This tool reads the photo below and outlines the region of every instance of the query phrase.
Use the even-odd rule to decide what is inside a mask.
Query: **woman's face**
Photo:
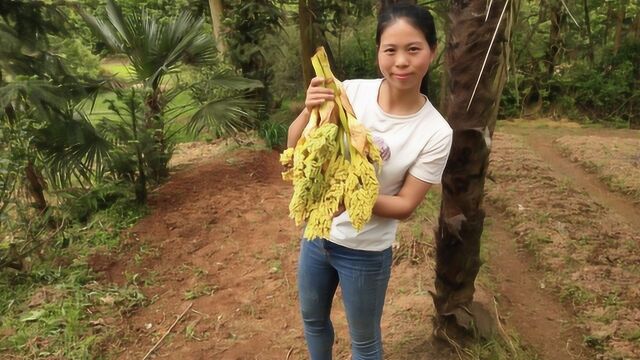
[[[419,89],[423,78],[427,72],[431,62],[435,56],[435,52],[429,46],[425,37],[422,32],[403,19],[399,19],[385,29],[382,33],[380,39],[380,44],[378,50],[378,64],[382,74],[392,88],[399,90]]]

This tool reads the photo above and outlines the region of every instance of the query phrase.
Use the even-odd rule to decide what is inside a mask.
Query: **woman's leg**
[[[328,360],[332,358],[332,348],[334,340],[334,332],[330,317],[332,302],[338,283],[338,274],[328,261],[328,256],[325,246],[326,240],[320,239],[310,241],[302,239],[298,269],[298,282],[299,298],[305,337],[312,360]]]
[[[378,360],[383,359],[382,338],[380,325],[385,297],[387,287],[390,276],[392,257],[391,248],[379,252],[355,250],[332,244],[329,249],[331,262],[338,271],[340,284],[352,342],[352,360],[365,360],[373,359]]]

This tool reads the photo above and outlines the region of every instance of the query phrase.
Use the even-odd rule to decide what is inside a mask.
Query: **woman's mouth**
[[[405,80],[409,78],[410,78],[411,74],[407,73],[409,74],[394,74],[394,77],[398,79],[399,80]]]

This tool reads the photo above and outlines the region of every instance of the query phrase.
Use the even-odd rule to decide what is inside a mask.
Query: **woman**
[[[333,299],[338,283],[341,288],[352,344],[352,359],[382,359],[382,339],[380,325],[385,295],[391,271],[392,248],[399,220],[409,217],[423,199],[433,184],[440,183],[451,145],[452,130],[426,96],[426,75],[436,53],[436,34],[433,18],[428,11],[418,6],[404,4],[385,8],[379,16],[376,37],[378,66],[383,78],[370,80],[346,80],[343,85],[357,117],[372,134],[381,151],[384,161],[379,177],[380,193],[375,204],[370,222],[359,232],[354,229],[345,211],[334,218],[329,239],[302,239],[298,271],[298,290],[305,335],[311,359],[317,360],[331,359],[334,334],[330,314]],[[288,146],[294,147],[309,120],[311,109],[334,97],[333,91],[322,87],[323,79],[314,77],[307,91],[305,108],[289,127]]]

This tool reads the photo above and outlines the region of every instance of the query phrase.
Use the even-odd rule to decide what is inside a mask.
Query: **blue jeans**
[[[390,276],[392,257],[391,248],[381,251],[367,251],[350,249],[323,239],[317,239],[310,241],[303,239],[301,243],[298,272],[298,282],[299,298],[304,328],[304,334],[312,360],[327,360],[332,358],[332,348],[334,340],[334,332],[330,316],[333,298],[338,284],[340,284],[351,338],[353,360],[382,359],[382,340],[380,324],[387,286]]]

